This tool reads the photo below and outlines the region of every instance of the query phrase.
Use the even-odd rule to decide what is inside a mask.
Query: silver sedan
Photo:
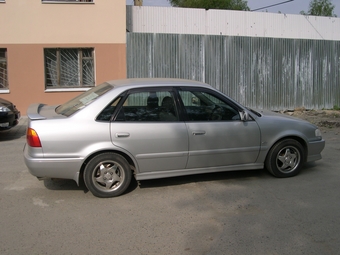
[[[127,189],[133,176],[137,180],[143,180],[204,173],[239,170],[260,169],[265,168],[275,177],[289,177],[298,175],[304,162],[320,160],[325,143],[318,128],[311,123],[268,111],[257,111],[243,106],[206,84],[198,82],[178,79],[127,79],[106,82],[61,105],[51,106],[40,104],[31,105],[28,109],[27,143],[24,149],[24,160],[31,174],[39,178],[57,178],[72,179],[79,183],[81,177],[92,194],[99,197],[112,197],[120,195]]]

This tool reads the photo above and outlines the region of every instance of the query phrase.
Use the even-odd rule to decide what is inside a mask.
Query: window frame
[[[216,91],[206,88],[198,87],[194,87],[182,86],[177,89],[178,95],[177,94],[181,107],[181,111],[184,116],[185,121],[190,122],[207,122],[205,123],[212,122],[224,122],[237,121],[241,121],[241,117],[240,115],[240,119],[230,120],[190,120],[186,110],[186,107],[184,103],[180,94],[180,91],[187,91],[193,94],[195,94],[192,92],[196,92],[205,93],[215,97],[219,100],[223,102],[230,107],[239,113],[244,110],[244,109],[237,104],[235,103],[227,97],[222,94],[216,92]]]
[[[95,121],[106,122],[133,123],[158,123],[165,122],[161,120],[141,121],[121,120],[117,119],[122,107],[126,101],[130,94],[144,92],[171,92],[176,110],[178,120],[170,122],[203,122],[207,123],[212,122],[220,122],[241,121],[241,119],[229,120],[190,120],[187,114],[184,103],[180,94],[180,91],[188,91],[192,93],[194,91],[199,92],[206,93],[215,97],[239,113],[245,110],[242,107],[226,96],[211,89],[199,87],[183,86],[171,86],[159,87],[156,86],[152,87],[146,87],[130,89],[123,92],[112,100],[110,102],[98,115]],[[114,101],[118,99],[119,97],[119,101],[116,106],[111,115],[111,118],[105,120],[98,118],[106,108],[113,104]]]
[[[41,0],[41,3],[44,4],[94,4],[95,2],[95,0]]]
[[[81,91],[85,90],[86,91],[96,86],[95,67],[95,47],[75,47],[55,48],[49,47],[44,49],[44,69],[45,91],[77,91],[81,90]],[[68,85],[61,85],[62,67],[63,69],[62,62],[62,50],[77,50],[77,74],[79,79],[78,84]],[[51,72],[55,71],[57,76],[56,81],[56,85],[48,85],[48,78],[52,75],[48,73],[48,58],[47,54],[52,52],[50,51],[56,51],[56,70],[52,70]],[[84,85],[83,80],[83,71],[84,65],[83,60],[88,60],[92,61],[92,68],[93,84],[89,85]],[[83,57],[83,50],[91,50],[91,57]]]
[[[174,87],[170,86],[162,87],[163,86],[159,87],[146,87],[131,89],[124,92],[110,102],[110,104],[119,97],[121,97],[121,98],[114,111],[111,120],[112,122],[141,123],[145,123],[149,122],[151,123],[172,122],[178,122],[182,121],[182,111],[181,107],[178,103],[178,98],[176,89]],[[152,92],[168,92],[171,94],[174,101],[174,104],[177,120],[147,120],[143,121],[131,120],[121,120],[117,119],[121,110],[125,103],[128,99],[130,95],[138,93],[149,93]],[[161,108],[161,104],[157,107]]]
[[[3,51],[4,55],[4,57],[0,57],[0,63],[5,63],[5,71],[3,77],[2,77],[5,82],[4,85],[4,87],[0,87],[0,92],[8,92],[9,90],[8,72],[8,61],[7,48],[0,48],[0,51]]]

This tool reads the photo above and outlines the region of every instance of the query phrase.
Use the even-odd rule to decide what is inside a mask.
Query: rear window
[[[85,107],[94,101],[99,97],[109,91],[114,87],[108,83],[104,83],[100,85],[93,88],[82,94],[63,104],[58,107],[57,106],[56,113],[57,113],[68,117],[81,109]]]

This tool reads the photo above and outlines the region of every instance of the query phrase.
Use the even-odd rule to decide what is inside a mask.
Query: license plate
[[[0,123],[0,127],[8,127],[9,126],[9,122],[5,123]]]

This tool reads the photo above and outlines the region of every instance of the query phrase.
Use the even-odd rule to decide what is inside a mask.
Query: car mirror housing
[[[241,111],[240,112],[240,116],[241,120],[245,122],[249,120],[249,115],[247,111],[243,110]]]

